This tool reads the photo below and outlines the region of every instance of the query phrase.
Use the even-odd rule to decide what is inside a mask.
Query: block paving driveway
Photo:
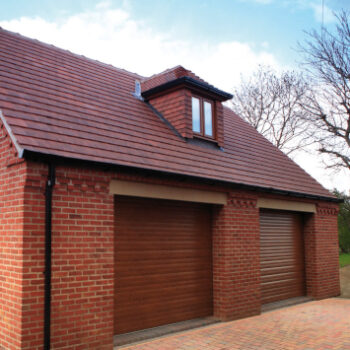
[[[350,350],[350,299],[332,298],[326,300],[310,302],[265,313],[261,315],[231,322],[217,324],[203,328],[183,332],[148,341],[133,345],[125,346],[118,348],[125,350],[206,350],[232,350],[236,349],[253,350],[284,350],[293,349],[320,350],[335,349]]]

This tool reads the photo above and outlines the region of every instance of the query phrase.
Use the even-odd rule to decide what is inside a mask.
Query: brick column
[[[241,193],[231,193],[227,205],[220,207],[215,207],[213,218],[213,279],[214,301],[214,315],[222,320],[230,320],[260,314],[260,256],[259,212],[256,206],[256,197],[248,197]]]
[[[13,350],[17,350],[22,349],[22,321],[25,310],[23,307],[23,291],[24,287],[23,274],[23,269],[24,263],[23,258],[24,242],[23,235],[24,215],[25,211],[24,206],[24,189],[26,174],[26,163],[18,159],[15,148],[6,132],[4,127],[0,124],[0,349]]]
[[[338,233],[337,222],[338,206],[330,204],[318,204],[316,213],[306,217],[304,229],[305,245],[306,276],[307,294],[315,299],[321,299],[340,295],[339,268],[339,256]]]
[[[52,273],[51,340],[53,349],[65,349],[76,350],[80,349],[109,350],[113,349],[114,301],[114,199],[108,189],[110,179],[108,173],[91,169],[60,167],[56,168],[57,181],[53,196]]]
[[[43,349],[44,311],[44,276],[45,264],[44,260],[45,238],[45,186],[48,172],[47,165],[31,162],[27,162],[27,169],[24,196],[23,248],[23,273],[22,277],[23,281],[22,300],[22,340],[21,349],[34,349],[39,350]]]

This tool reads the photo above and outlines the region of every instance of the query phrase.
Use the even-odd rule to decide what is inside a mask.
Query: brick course
[[[306,274],[307,294],[315,299],[321,299],[340,295],[339,270],[339,264],[338,225],[337,220],[338,206],[330,204],[318,203],[317,212],[313,215],[307,215],[305,219],[304,230],[305,248]]]
[[[23,264],[23,233],[24,211],[24,186],[26,170],[26,166],[24,162],[18,162],[16,156],[16,152],[3,126],[0,128],[0,348],[11,350],[20,349],[22,338],[22,312]]]
[[[52,272],[52,349],[111,349],[113,339],[114,267],[114,226],[113,195],[108,194],[109,176],[102,172],[77,168],[57,167],[56,172],[56,183],[53,199]]]
[[[260,273],[259,252],[260,248],[259,215],[259,211],[256,207],[257,196],[248,196],[243,193],[236,193],[232,192],[228,200],[228,204],[222,207],[217,205],[214,209],[213,222],[213,281],[214,303],[214,315],[222,320],[229,320],[260,314]]]
[[[44,260],[45,238],[45,187],[47,176],[47,166],[44,164],[34,164],[30,162],[26,162],[26,180],[24,188],[24,214],[23,237],[23,275],[22,318],[22,345],[21,349],[42,349],[43,344],[44,310],[44,278],[45,264]]]

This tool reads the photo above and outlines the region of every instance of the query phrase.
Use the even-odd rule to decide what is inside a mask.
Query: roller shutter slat
[[[260,216],[260,221],[261,245],[260,250],[261,272],[261,281],[262,303],[263,304],[305,295],[304,253],[302,232],[301,219],[300,215],[295,213],[274,211],[261,211]]]
[[[213,314],[212,283],[211,213],[211,206],[184,202],[135,198],[117,196],[116,200],[115,281],[115,333],[119,334],[200,317],[209,316]]]

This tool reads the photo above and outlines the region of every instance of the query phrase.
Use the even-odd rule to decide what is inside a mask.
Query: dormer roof
[[[191,71],[187,69],[180,65],[174,67],[153,75],[149,77],[142,79],[141,83],[142,85],[142,90],[145,91],[153,88],[157,86],[162,85],[169,82],[185,76],[195,78],[193,79],[209,84]]]
[[[168,90],[181,86],[210,95],[214,99],[221,101],[225,101],[231,99],[232,95],[211,85],[193,73],[192,71],[188,70],[181,66],[177,66],[145,79],[141,83],[142,95],[146,100],[157,94],[166,92]]]

